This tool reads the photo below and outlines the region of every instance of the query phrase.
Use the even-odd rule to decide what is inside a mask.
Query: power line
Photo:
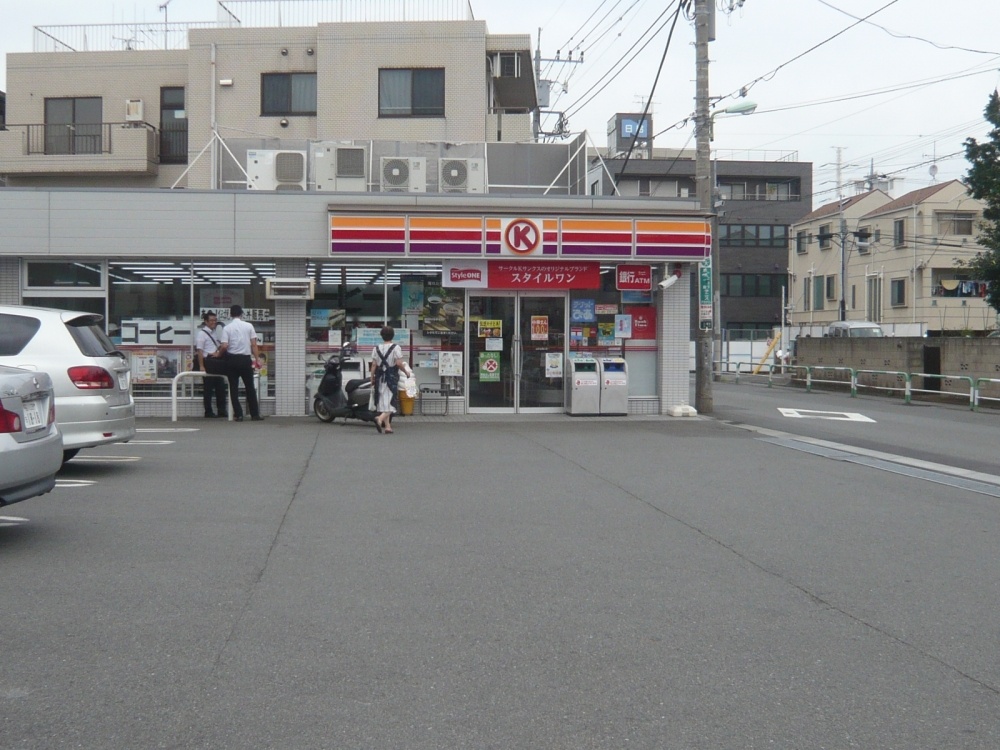
[[[639,38],[611,67],[608,71],[575,102],[570,105],[572,111],[567,111],[567,116],[577,112],[594,98],[622,73],[649,44],[655,39],[657,34],[670,22],[668,19],[662,23],[622,67],[616,72],[612,73],[627,55],[632,52],[643,38],[652,30],[654,25],[671,10],[668,6],[653,22]],[[604,85],[597,88],[599,83],[610,75],[612,76]],[[588,99],[582,100],[593,91],[594,92]]]

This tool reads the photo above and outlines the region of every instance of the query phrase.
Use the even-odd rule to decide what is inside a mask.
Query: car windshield
[[[76,342],[84,356],[95,357],[107,356],[116,354],[116,348],[99,325],[103,316],[95,315],[82,315],[66,322],[67,329]]]
[[[871,327],[869,328],[855,328],[851,330],[850,335],[852,337],[883,337],[884,335],[882,331],[879,327]]]

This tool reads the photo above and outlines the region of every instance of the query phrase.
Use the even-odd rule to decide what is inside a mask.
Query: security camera
[[[680,278],[676,275],[671,274],[658,283],[658,287],[662,290],[664,290],[674,285],[678,280]]]

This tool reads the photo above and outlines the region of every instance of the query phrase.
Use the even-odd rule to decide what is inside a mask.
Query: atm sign
[[[635,291],[649,291],[652,287],[652,266],[645,264],[619,264],[616,269],[616,288],[620,291],[624,290]]]

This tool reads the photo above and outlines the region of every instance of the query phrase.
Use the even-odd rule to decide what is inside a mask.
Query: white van
[[[839,321],[830,324],[825,335],[829,337],[872,338],[878,338],[886,336],[881,327],[875,323],[864,321]]]

